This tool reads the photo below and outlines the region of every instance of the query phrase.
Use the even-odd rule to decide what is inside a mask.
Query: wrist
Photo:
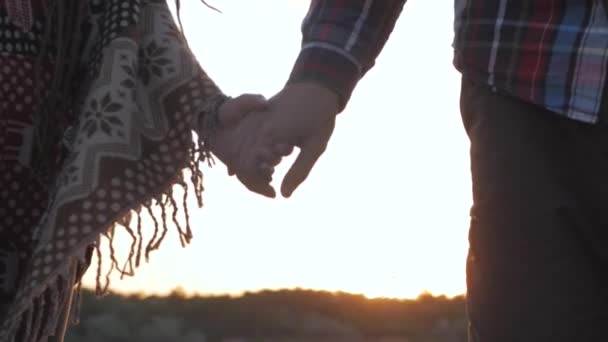
[[[325,109],[324,111],[333,118],[342,111],[341,98],[339,94],[322,83],[314,81],[302,81],[300,82],[295,82],[291,83],[286,86],[287,89],[303,96],[319,106]]]
[[[198,137],[198,142],[200,153],[204,155],[204,158],[211,159],[211,153],[213,149],[214,142],[213,139],[219,129],[221,129],[221,124],[219,113],[220,109],[224,103],[231,98],[223,94],[218,94],[208,99],[196,119],[195,125]]]
[[[338,97],[338,113],[342,111],[348,102],[355,87],[361,77],[361,71],[359,66],[350,59],[341,54],[329,49],[319,48],[308,48],[301,51],[296,61],[287,83],[288,85],[299,83],[315,83],[321,85],[335,93]]]

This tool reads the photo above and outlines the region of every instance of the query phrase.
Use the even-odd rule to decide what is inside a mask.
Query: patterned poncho
[[[112,270],[128,274],[157,247],[170,226],[175,226],[184,245],[191,239],[186,201],[189,192],[194,192],[201,206],[202,176],[198,165],[206,155],[193,137],[211,99],[221,93],[200,67],[189,48],[165,1],[143,0],[99,0],[65,1],[66,6],[57,6],[58,1],[30,0],[3,0],[0,4],[0,342],[41,342],[63,325],[74,292],[93,252],[102,255],[101,239],[112,240],[116,229],[125,229],[133,239],[128,260],[119,262],[109,247]],[[152,217],[153,227],[141,227],[142,214]],[[98,290],[104,291],[106,275],[98,275]],[[174,193],[176,185],[184,189]]]

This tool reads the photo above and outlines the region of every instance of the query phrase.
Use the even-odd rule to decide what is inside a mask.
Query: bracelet
[[[207,100],[206,103],[199,114],[197,125],[198,131],[198,138],[199,150],[202,154],[202,157],[207,159],[210,164],[212,162],[211,149],[212,144],[211,140],[221,125],[219,114],[220,107],[227,101],[232,98],[223,94],[218,94]]]

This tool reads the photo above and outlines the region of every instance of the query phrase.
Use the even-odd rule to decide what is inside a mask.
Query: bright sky
[[[456,295],[465,292],[465,259],[467,248],[468,212],[471,204],[468,141],[461,125],[458,103],[459,75],[453,68],[451,50],[453,7],[449,1],[434,1],[414,0],[407,3],[397,26],[375,66],[359,84],[348,107],[339,117],[336,130],[327,151],[317,164],[310,177],[290,199],[267,199],[249,192],[220,165],[205,173],[205,207],[191,214],[196,237],[187,249],[181,249],[173,231],[157,253],[152,254],[151,263],[140,267],[135,277],[113,282],[113,289],[127,292],[166,293],[179,286],[189,292],[218,294],[297,287],[361,293],[371,297],[415,297],[423,291],[439,294]],[[307,11],[309,0],[218,0],[210,2],[224,12],[219,15],[195,1],[183,1],[183,21],[190,42],[203,67],[227,94],[236,95],[246,92],[262,93],[269,98],[282,88],[299,49],[301,21]],[[287,161],[277,170],[276,185],[286,171]],[[84,284],[93,284],[95,267],[91,267]]]

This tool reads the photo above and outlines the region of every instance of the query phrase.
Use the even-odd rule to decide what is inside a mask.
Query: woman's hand
[[[240,163],[243,151],[250,151],[246,147],[253,143],[252,138],[258,134],[266,116],[263,112],[268,109],[268,102],[262,95],[248,94],[243,95],[226,101],[218,108],[218,120],[219,125],[210,140],[211,151],[219,160],[227,166],[229,175],[236,175],[240,182],[250,190],[268,197],[275,197],[274,189],[269,184],[272,179],[274,168],[269,168],[262,172],[258,170],[251,172]]]

